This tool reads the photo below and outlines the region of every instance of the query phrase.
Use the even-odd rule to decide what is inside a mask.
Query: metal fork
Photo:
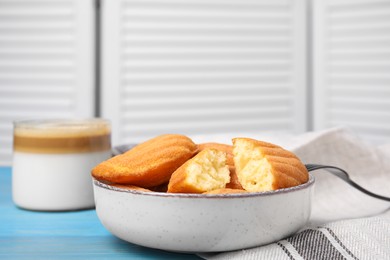
[[[390,198],[380,195],[374,193],[367,190],[351,180],[347,172],[344,170],[340,168],[333,166],[326,165],[312,164],[306,164],[305,166],[309,172],[321,169],[323,169],[327,171],[340,178],[355,188],[364,193],[375,198],[387,201],[390,201]]]

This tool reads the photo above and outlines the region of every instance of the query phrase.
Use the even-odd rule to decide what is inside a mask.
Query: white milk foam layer
[[[41,154],[27,153],[15,151],[13,159],[12,190],[14,203],[19,206],[26,209],[55,211],[64,210],[73,210],[94,207],[94,202],[91,171],[93,167],[110,157],[112,151],[108,151],[83,153],[61,154]]]

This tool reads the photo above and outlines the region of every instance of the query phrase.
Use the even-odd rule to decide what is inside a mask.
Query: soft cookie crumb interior
[[[188,176],[188,183],[194,183],[200,189],[205,191],[209,191],[215,189],[224,188],[226,184],[230,181],[230,172],[228,167],[226,164],[226,154],[223,152],[215,150],[207,150],[205,156],[194,158],[194,162],[189,165],[187,170]]]
[[[274,178],[272,172],[272,168],[267,159],[263,155],[260,150],[255,147],[250,143],[246,142],[242,140],[237,140],[233,151],[234,155],[235,164],[237,172],[237,176],[243,188],[248,191],[258,192],[259,191],[266,191],[273,190],[273,186]]]

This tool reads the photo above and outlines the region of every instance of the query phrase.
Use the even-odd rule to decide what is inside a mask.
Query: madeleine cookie
[[[243,189],[241,185],[238,180],[235,170],[233,155],[233,147],[234,146],[225,144],[209,142],[210,143],[204,143],[198,144],[198,150],[199,152],[210,148],[215,149],[226,152],[227,158],[226,164],[229,166],[230,174],[230,181],[227,185],[226,183],[226,188],[237,189]]]
[[[205,194],[229,194],[244,193],[248,193],[248,191],[241,189],[222,188],[221,189],[217,189],[202,193]]]
[[[189,160],[185,163],[172,174],[168,187],[168,192],[173,193],[201,193],[220,188],[225,188],[226,184],[230,181],[230,175],[229,168],[226,164],[226,153],[222,151],[214,149],[205,149]]]
[[[295,186],[307,182],[309,177],[307,169],[296,155],[276,145],[248,138],[233,138],[233,153],[237,176],[240,183],[245,190],[253,192],[266,191]]]
[[[227,144],[208,142],[210,143],[204,143],[198,144],[198,152],[200,152],[206,149],[216,149],[222,151],[224,151],[227,155],[227,159],[226,164],[229,166],[234,166],[233,153],[233,146],[231,145],[227,145]]]
[[[152,192],[151,190],[136,186],[132,185],[118,184],[111,184],[111,186],[112,186],[123,189],[130,190],[140,191],[147,192]]]
[[[145,188],[154,187],[168,182],[172,173],[196,153],[197,147],[190,138],[183,135],[171,134],[167,134],[156,137],[138,145],[130,150],[124,153],[111,158],[97,165],[92,171],[92,176],[97,179],[122,184],[129,184]]]
[[[233,166],[229,166],[230,176],[230,182],[226,184],[226,188],[234,189],[238,189],[242,190],[243,188],[240,182],[239,181],[238,177],[236,173],[235,167]]]

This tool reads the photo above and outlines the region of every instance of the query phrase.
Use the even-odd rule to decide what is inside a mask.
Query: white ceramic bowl
[[[114,235],[126,241],[143,246],[173,251],[190,252],[213,252],[235,250],[258,246],[273,242],[286,237],[296,232],[306,224],[310,216],[311,210],[312,191],[314,179],[311,175],[309,181],[302,185],[291,188],[278,190],[270,192],[209,195],[193,194],[174,194],[155,192],[147,192],[121,189],[94,180],[94,191],[97,215],[104,226]]]

